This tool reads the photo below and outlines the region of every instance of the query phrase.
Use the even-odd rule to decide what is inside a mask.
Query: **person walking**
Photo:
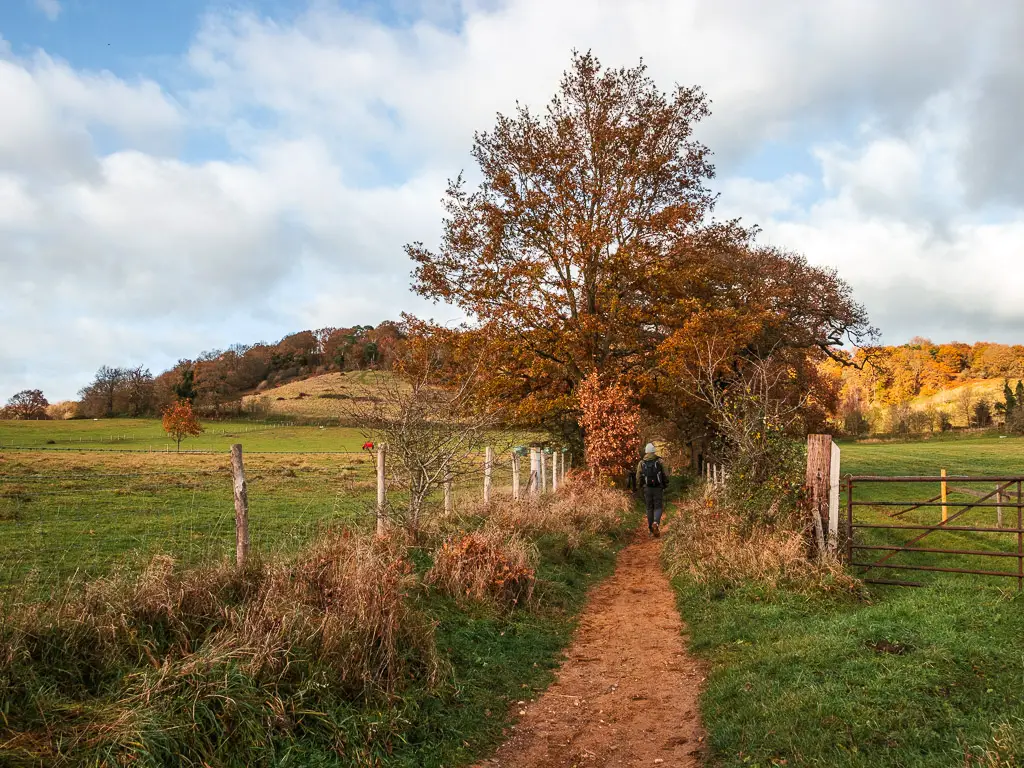
[[[668,477],[661,459],[656,453],[654,443],[648,443],[645,448],[645,455],[638,465],[637,470],[638,486],[643,489],[649,531],[654,538],[660,536],[660,521],[663,513],[664,499],[664,490],[667,485]]]

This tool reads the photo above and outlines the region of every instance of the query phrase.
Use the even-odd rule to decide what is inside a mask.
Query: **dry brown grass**
[[[860,592],[860,583],[844,572],[838,562],[819,562],[809,558],[807,537],[797,527],[756,525],[752,527],[735,512],[721,496],[710,493],[701,498],[688,501],[678,507],[676,520],[667,528],[663,557],[670,576],[684,575],[700,584],[717,587],[753,583],[771,588],[785,587],[831,592]]]
[[[485,603],[505,610],[530,604],[536,582],[536,565],[538,558],[536,550],[522,535],[514,531],[491,526],[476,531],[453,534],[446,539],[435,555],[434,565],[427,575],[427,581],[442,593],[453,597],[462,602],[471,601]]]
[[[0,726],[0,742],[35,744],[35,754],[89,755],[105,752],[131,762],[152,723],[197,750],[235,736],[232,723],[242,717],[252,730],[237,735],[251,749],[266,749],[275,737],[317,723],[308,703],[323,697],[341,702],[387,699],[411,684],[432,686],[440,679],[432,624],[411,606],[409,592],[416,582],[404,543],[397,537],[379,538],[342,532],[326,536],[293,560],[254,561],[241,571],[226,562],[211,567],[181,569],[168,557],[155,557],[140,576],[119,575],[89,583],[78,596],[48,603],[19,603],[10,596],[0,607],[0,698],[8,717]]]
[[[568,476],[567,480],[557,493],[525,498],[517,502],[507,495],[497,495],[490,505],[475,505],[468,510],[469,515],[485,518],[488,526],[517,531],[531,537],[552,534],[565,536],[568,548],[574,549],[590,537],[610,533],[621,528],[624,517],[632,513],[632,502],[628,494],[613,488],[594,485],[586,474],[576,473]]]

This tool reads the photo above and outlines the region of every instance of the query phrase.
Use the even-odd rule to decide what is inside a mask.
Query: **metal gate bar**
[[[865,568],[864,575],[877,568],[953,573],[1016,578],[1018,582],[1018,590],[1024,590],[1024,508],[1021,477],[987,476],[972,477],[966,476],[846,476],[847,504],[847,561],[851,567]],[[996,489],[972,502],[939,502],[937,497],[907,506],[908,502],[890,501],[872,501],[858,502],[854,500],[854,489],[857,482],[900,483],[930,483],[952,481],[974,483],[998,483]],[[956,531],[988,533],[1017,534],[1017,552],[964,549],[949,549],[913,546],[936,531]],[[888,563],[890,559],[901,552],[913,552],[988,557],[1017,558],[1017,572],[937,566]],[[898,512],[888,513],[888,517],[896,517],[916,509],[932,507],[957,508],[941,522],[933,525],[912,524],[856,523],[854,519],[855,506],[879,508],[905,507]],[[1002,508],[1017,508],[1017,527],[1011,528],[980,526],[950,525],[954,520],[973,509]],[[902,545],[878,545],[858,544],[854,543],[854,531],[859,528],[923,531]],[[854,550],[869,551],[882,551],[888,553],[873,562],[854,562]],[[906,586],[923,586],[918,582],[865,578],[865,582]],[[1007,502],[1001,501],[1003,495],[1012,485],[1017,485],[1017,497],[1015,505],[1008,497]],[[998,497],[996,503],[985,503],[994,496]]]

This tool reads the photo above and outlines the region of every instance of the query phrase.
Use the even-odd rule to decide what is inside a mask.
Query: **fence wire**
[[[219,560],[233,555],[235,539],[233,490],[229,459],[223,450],[216,456],[171,456],[169,468],[161,457],[116,457],[102,451],[80,452],[73,460],[48,456],[18,461],[18,456],[0,465],[0,591],[26,584],[43,596],[62,587],[70,577],[81,581],[123,569],[138,571],[154,554],[168,554],[184,565]],[[377,512],[375,457],[363,451],[331,456],[316,452],[280,454],[255,452],[245,454],[252,554],[259,556],[293,552],[325,529],[340,525],[372,526]],[[454,479],[455,495],[460,507],[477,503],[483,497],[483,457]],[[492,494],[512,491],[511,454],[496,455],[492,468]],[[400,515],[407,498],[389,471],[388,506]],[[521,486],[525,493],[529,475],[529,460],[523,457]],[[442,503],[439,489],[428,500],[437,508]]]

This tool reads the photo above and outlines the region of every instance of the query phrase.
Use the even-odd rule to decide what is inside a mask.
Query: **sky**
[[[1024,342],[1024,156],[1019,137],[1024,113],[1024,4],[1017,0],[511,0],[174,0],[0,0],[0,402],[24,388],[41,388],[51,401],[72,398],[101,365],[147,366],[156,374],[182,358],[237,343],[271,342],[300,329],[378,323],[408,311],[448,322],[459,314],[410,294],[405,242],[438,243],[446,180],[471,167],[472,132],[493,127],[496,113],[513,113],[517,101],[540,108],[551,98],[574,50],[592,50],[606,66],[633,66],[642,58],[659,86],[700,85],[710,98],[713,115],[699,126],[698,137],[714,152],[718,216],[761,226],[760,241],[803,253],[813,263],[838,269],[889,344],[912,339]]]

